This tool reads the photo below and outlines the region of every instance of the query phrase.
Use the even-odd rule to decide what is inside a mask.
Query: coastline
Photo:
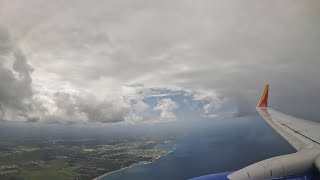
[[[174,150],[171,150],[161,156],[160,156],[149,162],[142,162],[130,165],[131,166],[126,167],[113,171],[106,173],[97,177],[92,179],[93,180],[99,180],[104,177],[113,173],[126,169],[132,168],[134,166],[141,165],[150,164],[155,162],[161,158],[166,156],[173,152],[174,152],[175,148],[175,145],[173,149]]]

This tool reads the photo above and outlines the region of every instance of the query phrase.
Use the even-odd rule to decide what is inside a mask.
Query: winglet
[[[269,84],[266,84],[262,95],[259,103],[257,107],[267,107],[268,105],[268,96],[269,88]]]

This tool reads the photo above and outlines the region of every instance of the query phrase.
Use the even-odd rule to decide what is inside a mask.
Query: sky
[[[35,123],[66,124],[81,124],[94,123],[117,124],[164,123],[214,120],[224,116],[243,117],[257,115],[255,107],[265,84],[270,83],[270,105],[276,109],[303,118],[320,122],[320,115],[318,110],[320,85],[320,3],[316,0],[273,0],[263,1],[245,0],[241,1],[233,0],[164,0],[160,1],[148,0],[54,0],[0,0],[0,119],[7,121],[22,121]]]

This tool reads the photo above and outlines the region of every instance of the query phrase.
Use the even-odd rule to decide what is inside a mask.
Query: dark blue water
[[[261,118],[256,117],[242,118],[224,119],[217,121],[213,121],[205,123],[201,126],[187,131],[179,136],[172,144],[166,145],[169,147],[175,145],[175,151],[159,159],[155,163],[135,165],[133,167],[116,172],[102,178],[100,180],[116,180],[129,179],[133,180],[150,179],[156,180],[185,179],[208,174],[230,171],[233,171],[258,161],[275,156],[294,152],[293,148],[265,123]]]

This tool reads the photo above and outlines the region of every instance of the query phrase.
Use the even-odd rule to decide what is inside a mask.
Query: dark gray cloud
[[[40,117],[30,117],[26,119],[26,122],[35,123],[40,121]]]
[[[32,69],[30,65],[27,62],[24,55],[20,50],[14,43],[11,38],[8,32],[2,27],[0,27],[0,37],[1,41],[0,50],[0,55],[2,62],[0,65],[0,93],[1,119],[13,119],[22,117],[27,115],[31,108],[31,104],[32,94],[33,94],[31,85],[32,81],[31,77]],[[7,66],[4,66],[6,62]]]

